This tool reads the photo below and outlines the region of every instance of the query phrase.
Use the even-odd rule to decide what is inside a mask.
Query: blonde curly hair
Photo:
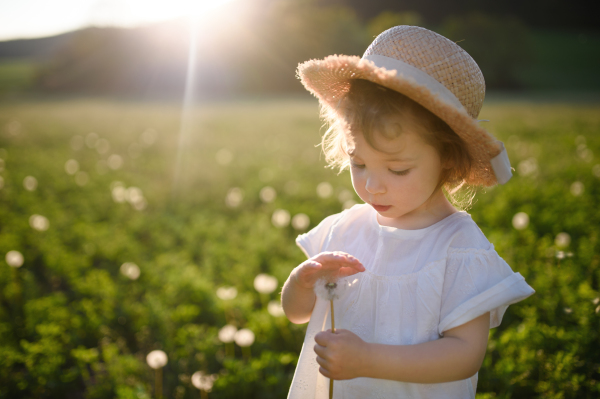
[[[356,79],[351,82],[350,89],[344,97],[340,100],[336,109],[321,104],[321,116],[328,128],[322,138],[321,144],[328,166],[341,172],[349,167],[349,157],[346,146],[347,138],[361,133],[369,145],[376,150],[383,150],[376,147],[374,136],[378,134],[387,139],[393,139],[405,132],[413,132],[419,134],[423,141],[436,149],[443,164],[451,165],[442,171],[436,190],[441,187],[450,201],[459,208],[468,208],[472,202],[474,191],[465,185],[465,180],[469,176],[473,162],[465,142],[441,119],[403,94],[366,80]]]

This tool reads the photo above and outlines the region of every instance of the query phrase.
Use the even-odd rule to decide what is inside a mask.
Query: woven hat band
[[[436,95],[445,102],[453,106],[466,114],[467,112],[462,104],[455,95],[442,84],[428,74],[413,66],[402,61],[389,57],[375,54],[371,54],[363,57],[362,59],[370,61],[374,63],[376,67],[383,68],[389,71],[395,69],[397,73],[396,76],[402,75],[402,77],[414,80],[416,84],[426,87],[433,95]]]
[[[499,142],[501,146],[502,150],[498,155],[490,160],[491,165],[497,180],[498,184],[504,184],[509,181],[512,176],[512,172],[508,155],[503,143]]]

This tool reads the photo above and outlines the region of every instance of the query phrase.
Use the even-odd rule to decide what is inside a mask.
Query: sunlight
[[[164,20],[182,17],[188,17],[195,18],[202,17],[206,12],[210,10],[231,2],[236,0],[128,0],[129,9],[132,15],[141,22],[147,22]]]

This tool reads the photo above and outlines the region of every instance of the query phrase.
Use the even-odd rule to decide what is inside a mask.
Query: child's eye
[[[350,162],[352,168],[362,169],[366,167],[365,166],[364,164],[358,164],[354,162]]]
[[[391,170],[390,171],[390,172],[396,175],[404,176],[404,175],[408,174],[411,169],[408,169],[399,171]]]

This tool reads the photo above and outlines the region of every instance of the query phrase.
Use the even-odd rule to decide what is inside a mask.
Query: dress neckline
[[[429,232],[447,223],[452,220],[470,215],[464,211],[458,211],[431,225],[421,229],[409,230],[380,225],[377,219],[377,212],[370,205],[366,205],[370,208],[370,220],[376,230],[378,230],[380,234],[391,235],[403,238],[418,238],[423,236]]]

